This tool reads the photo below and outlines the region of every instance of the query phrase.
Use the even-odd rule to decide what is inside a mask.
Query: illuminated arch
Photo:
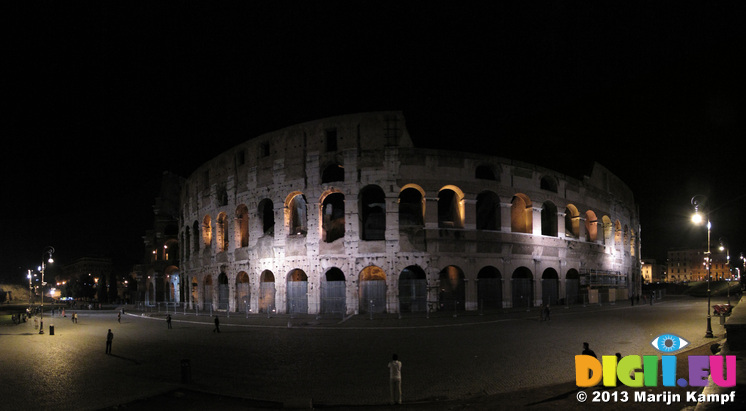
[[[533,227],[533,212],[531,200],[528,196],[522,193],[515,193],[511,202],[511,231],[519,233],[532,233]]]
[[[305,195],[299,191],[294,191],[287,196],[284,205],[285,219],[285,223],[288,235],[301,235],[305,236],[307,232],[307,201]]]
[[[236,212],[236,229],[235,231],[237,235],[236,243],[238,248],[248,247],[249,243],[249,214],[248,207],[244,204],[242,204],[237,207]]]
[[[439,190],[438,195],[438,223],[440,228],[464,228],[464,195],[462,190],[455,186],[451,185],[446,185]]]
[[[587,241],[591,242],[595,242],[597,238],[597,229],[598,231],[597,222],[597,218],[595,213],[591,210],[586,210],[586,219],[585,223],[586,233],[586,237]]]
[[[572,204],[567,204],[565,211],[565,233],[566,237],[578,239],[579,237],[579,224],[580,220],[579,215],[580,215],[578,209]]]
[[[205,248],[209,248],[211,246],[212,236],[212,228],[211,219],[210,215],[205,215],[202,222],[202,238]]]

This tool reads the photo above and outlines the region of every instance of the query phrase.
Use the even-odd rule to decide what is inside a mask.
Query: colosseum
[[[169,273],[166,299],[194,308],[246,313],[299,313],[316,314],[397,313],[499,309],[565,304],[613,302],[634,295],[640,287],[639,214],[631,191],[621,180],[597,163],[590,174],[579,180],[539,166],[494,156],[414,147],[401,112],[390,111],[347,115],[298,124],[251,139],[202,164],[185,182],[181,191],[179,241],[180,268]]]

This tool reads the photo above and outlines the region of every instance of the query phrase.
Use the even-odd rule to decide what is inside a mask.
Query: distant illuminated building
[[[706,249],[680,249],[678,250],[668,250],[667,276],[668,282],[705,281],[707,278]],[[728,267],[726,254],[716,249],[712,249],[712,258],[711,275],[713,281],[723,280],[732,278]]]

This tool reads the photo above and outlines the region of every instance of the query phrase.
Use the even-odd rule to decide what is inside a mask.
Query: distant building
[[[666,273],[666,265],[657,263],[656,259],[642,259],[641,273],[644,283],[667,282]]]
[[[667,282],[703,281],[707,279],[706,249],[680,249],[678,250],[669,250],[668,254],[667,275]],[[731,275],[728,267],[726,254],[716,249],[712,249],[712,265],[710,268],[712,281],[730,279]]]
[[[95,294],[89,290],[94,290],[98,287],[99,283],[106,284],[113,278],[112,274],[113,270],[113,264],[111,258],[97,257],[83,257],[75,260],[62,268],[62,275],[55,276],[55,283],[48,282],[51,288],[57,289],[49,292],[56,298],[64,296],[71,296],[81,298],[93,298]]]
[[[179,197],[184,179],[170,172],[164,172],[161,178],[161,188],[153,206],[154,220],[152,229],[146,231],[143,237],[144,245],[143,263],[134,266],[126,287],[128,291],[127,297],[128,301],[141,301],[148,305],[153,305],[158,302],[180,300],[178,287],[174,289],[173,282],[169,279],[174,275],[178,277],[180,260],[179,258],[178,229]]]

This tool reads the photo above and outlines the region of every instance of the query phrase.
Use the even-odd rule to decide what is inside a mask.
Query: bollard
[[[49,336],[54,335],[54,325],[52,324],[50,324],[49,329]]]

